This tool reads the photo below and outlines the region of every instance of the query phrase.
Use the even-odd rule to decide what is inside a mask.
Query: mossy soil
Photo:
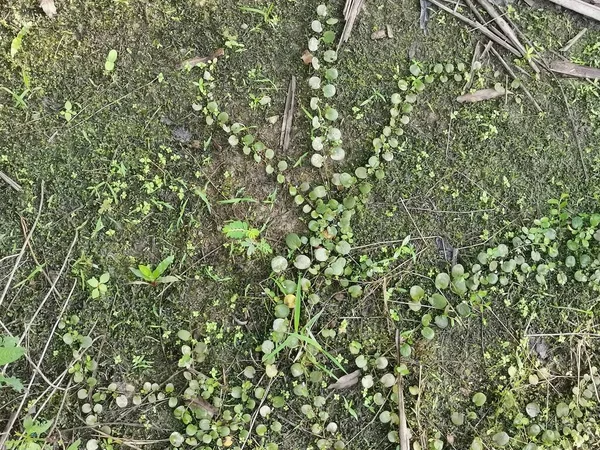
[[[38,224],[0,313],[0,320],[13,334],[20,335],[50,287],[37,264],[53,279],[66,258],[66,268],[57,285],[63,297],[50,295],[26,339],[30,355],[38,355],[46,342],[57,313],[73,284],[66,316],[79,315],[78,331],[96,338],[92,354],[100,362],[96,376],[101,383],[119,380],[135,383],[166,380],[178,370],[173,334],[182,327],[204,334],[211,325],[239,338],[216,342],[220,359],[213,364],[230,377],[252,360],[249,350],[262,342],[269,333],[273,310],[262,289],[270,271],[269,258],[230,255],[220,229],[227,220],[242,219],[260,228],[267,222],[265,237],[277,253],[283,251],[285,233],[304,230],[300,212],[263,168],[235,153],[222,135],[212,135],[194,109],[201,69],[179,70],[180,62],[225,47],[225,56],[217,61],[218,99],[232,117],[257,126],[259,136],[276,149],[289,77],[299,78],[299,106],[308,107],[307,68],[301,63],[317,1],[155,1],[56,1],[58,16],[48,20],[34,2],[18,0],[0,8],[0,120],[0,168],[24,188],[19,193],[0,183],[0,267],[4,284],[41,204]],[[538,80],[524,74],[523,81],[544,112],[539,114],[520,88],[501,99],[467,106],[454,102],[464,83],[436,84],[420,98],[407,132],[408,144],[386,170],[354,224],[355,245],[377,250],[410,234],[421,252],[412,268],[389,282],[407,286],[416,273],[428,275],[448,264],[437,252],[434,237],[441,236],[459,250],[459,261],[470,262],[480,247],[548,212],[547,200],[569,192],[573,210],[598,211],[600,163],[596,125],[599,102],[595,83],[559,80],[544,73]],[[379,135],[390,107],[379,99],[394,93],[395,73],[407,74],[409,63],[470,62],[479,36],[445,14],[432,12],[426,35],[419,28],[417,3],[368,2],[351,37],[340,53],[338,103],[349,162],[365,163],[373,138]],[[436,433],[462,435],[446,418],[453,405],[467,402],[473,392],[489,389],[483,354],[506,341],[516,344],[530,318],[507,301],[498,303],[484,326],[477,322],[444,334],[432,344],[423,344],[410,362],[412,384],[420,384],[423,395],[409,400],[409,423],[425,442]],[[534,45],[549,59],[584,25],[590,29],[566,56],[591,64],[598,64],[594,44],[600,37],[595,25],[545,4],[531,7],[519,2],[511,16]],[[365,300],[334,296],[326,303],[328,327],[349,320],[348,339],[361,342],[374,353],[394,354],[394,334],[386,319],[380,292],[373,288]],[[366,429],[348,448],[386,448],[388,427],[373,423],[358,389],[346,396],[353,399],[359,418],[339,419],[342,429]],[[176,261],[170,270],[185,281],[164,287],[131,285],[130,265],[155,264],[171,254]],[[528,305],[540,309],[535,327],[541,330],[573,331],[569,321],[535,297]],[[291,408],[281,449],[306,448],[315,437],[296,423],[298,413]],[[306,118],[298,108],[288,160],[293,163],[311,148]],[[43,369],[50,379],[61,373],[71,354],[59,338],[53,339]],[[488,56],[474,86],[507,85],[507,76],[498,61]],[[108,295],[91,300],[87,279],[109,271]],[[9,418],[19,399],[0,390],[0,427]],[[272,4],[278,20],[264,21],[262,15],[241,11],[239,6],[266,7]],[[69,407],[59,419],[59,429],[80,426],[76,412]],[[28,21],[33,23],[13,57],[11,41]],[[106,72],[103,65],[111,48],[119,52],[114,71]],[[370,34],[389,25],[394,38],[372,41]],[[304,168],[298,178],[327,177]],[[257,105],[252,97],[271,96],[267,106]],[[72,104],[73,118],[65,119],[65,102]],[[25,361],[15,373],[29,378]],[[57,411],[59,396],[48,407],[49,415]],[[236,203],[218,203],[234,198],[253,199]],[[571,305],[580,294],[575,292],[563,304]],[[558,348],[568,362],[568,348]],[[278,115],[274,126],[266,119]]]

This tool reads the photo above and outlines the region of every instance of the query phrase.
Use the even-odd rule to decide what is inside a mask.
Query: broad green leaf
[[[156,277],[153,276],[153,272],[149,266],[143,265],[139,265],[138,267],[139,271],[142,275],[142,279],[143,278],[150,281],[154,281]]]
[[[437,289],[443,290],[447,288],[449,286],[450,282],[450,276],[446,273],[439,273],[436,277],[435,281],[435,285]]]
[[[136,268],[130,267],[130,269],[135,276],[139,278],[144,279],[144,276],[140,270]]]
[[[99,279],[99,282],[103,284],[105,284],[109,281],[110,277],[110,275],[107,271],[107,273],[102,274]]]
[[[421,330],[421,332],[422,336],[426,339],[428,340],[432,340],[435,336],[435,333],[433,329],[427,326]]]
[[[92,278],[87,280],[87,282],[91,287],[96,288],[98,287],[99,283],[99,281],[94,277]]]
[[[164,276],[156,279],[157,282],[165,284],[168,283],[178,282],[181,281],[179,277],[175,276]]]
[[[425,294],[424,290],[420,287],[420,286],[416,285],[410,288],[410,296],[413,300],[417,302],[421,300]]]
[[[152,274],[153,278],[155,279],[162,275],[166,270],[173,262],[175,257],[171,255],[160,262]]]
[[[474,395],[472,399],[472,400],[475,405],[479,407],[483,405],[486,401],[487,399],[484,393],[479,392],[475,394]]]
[[[79,447],[81,443],[81,439],[79,439],[71,443],[67,448],[67,450],[79,450]]]
[[[446,307],[447,303],[448,303],[446,298],[441,294],[437,293],[433,293],[435,294],[432,294],[429,300],[431,305],[435,308],[438,309],[442,310]]]

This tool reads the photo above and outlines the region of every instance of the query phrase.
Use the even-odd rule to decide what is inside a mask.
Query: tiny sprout
[[[186,330],[179,330],[177,334],[178,338],[182,340],[183,341],[187,341],[191,340],[192,336],[190,332]]]
[[[379,416],[379,421],[380,419],[381,423],[389,423],[391,420],[391,415],[390,411],[383,411]]]
[[[117,51],[113,49],[111,49],[108,54],[105,63],[105,70],[106,72],[110,72],[114,70],[115,63],[117,59],[118,55]]]
[[[381,370],[385,369],[388,365],[388,359],[383,356],[381,356],[376,359],[376,365],[377,369]]]
[[[492,436],[492,440],[497,446],[502,447],[506,446],[509,442],[510,438],[508,434],[505,432],[500,432],[498,433],[497,433]]]
[[[334,96],[336,94],[336,90],[335,86],[331,84],[326,84],[328,85],[323,86],[323,93],[326,98],[330,98]]]
[[[327,50],[326,52],[325,50],[323,57],[325,61],[331,63],[336,61],[337,59],[337,52],[333,50]]]
[[[457,412],[453,412],[451,415],[451,420],[454,425],[461,426],[464,424],[465,415],[462,413]]]
[[[272,259],[271,263],[271,267],[273,271],[273,272],[278,273],[282,272],[287,269],[288,264],[287,260],[283,257],[281,256],[277,256]]]
[[[268,364],[265,369],[265,371],[266,375],[270,378],[274,378],[277,375],[278,371],[277,366],[276,366],[273,364]]]
[[[390,388],[396,384],[396,378],[393,374],[389,373],[383,375],[380,379],[381,384],[386,388]]]
[[[361,379],[361,383],[364,388],[367,389],[371,388],[374,384],[374,381],[372,376],[370,375],[366,375]]]
[[[334,121],[337,120],[338,116],[338,113],[336,109],[329,107],[325,110],[324,114],[325,118],[330,121]]]
[[[316,153],[312,155],[311,159],[311,163],[314,167],[319,168],[321,168],[322,167],[325,160],[325,157],[322,155],[318,153]]]
[[[412,64],[409,69],[412,75],[417,76],[419,76],[421,72],[421,70],[417,64]]]
[[[472,399],[472,400],[475,405],[479,407],[486,403],[487,398],[486,397],[484,393],[479,392],[475,394],[474,395]]]
[[[311,264],[311,262],[310,258],[305,255],[298,255],[294,261],[294,265],[297,269],[301,270],[305,270],[309,268]]]
[[[364,355],[360,355],[355,359],[355,363],[358,368],[363,368],[367,366],[367,360]]]
[[[311,24],[311,28],[314,32],[319,33],[320,33],[324,30],[323,29],[321,22],[318,20],[313,20]]]
[[[319,77],[315,76],[312,76],[308,81],[309,86],[313,89],[319,89],[321,86],[321,80]]]
[[[330,156],[332,160],[336,161],[340,161],[344,159],[345,155],[345,151],[343,148],[339,147],[335,147],[331,149]]]
[[[327,425],[326,430],[328,432],[334,434],[336,433],[338,429],[338,425],[334,422],[331,422]]]

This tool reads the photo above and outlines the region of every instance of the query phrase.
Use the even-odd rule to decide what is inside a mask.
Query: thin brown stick
[[[50,296],[56,288],[56,285],[63,273],[67,265],[69,258],[74,247],[78,239],[78,233],[76,232],[73,240],[69,248],[66,256],[61,267],[52,284],[51,288],[44,298],[40,303],[37,309],[31,318],[19,340],[19,346],[27,335],[39,313],[43,308],[46,302]]]
[[[44,183],[42,180],[41,186],[40,201],[37,214],[31,229],[28,235],[26,236],[25,241],[17,258],[14,266],[10,274],[3,291],[0,297],[0,306],[1,306],[6,296],[16,272],[20,264],[22,258],[25,252],[28,243],[31,238],[36,227],[40,216],[43,204],[44,198]]]
[[[29,393],[37,375],[37,371],[34,372],[26,389],[21,401],[15,413],[8,422],[4,431],[0,437],[0,449],[3,449],[12,429],[25,403]],[[53,336],[57,328],[61,318],[69,302],[70,296],[66,299],[53,327],[42,352],[38,360],[37,366],[41,367],[43,361]],[[75,282],[71,291],[72,293],[77,282]]]
[[[20,192],[22,191],[22,187],[16,182],[6,174],[2,171],[0,171],[0,179],[1,179],[6,182],[9,186],[15,190],[15,191]]]
[[[587,28],[583,28],[578,34],[567,42],[560,50],[562,52],[566,52],[589,30]]]
[[[473,28],[478,30],[488,38],[512,53],[519,57],[523,56],[518,50],[486,28],[481,24],[468,18],[460,13],[456,12],[442,4],[439,0],[428,0],[433,4],[467,24]]]
[[[586,182],[589,182],[589,177],[586,164],[584,158],[583,151],[580,140],[576,122],[574,118],[565,93],[563,88],[560,82],[556,78],[552,72],[549,72],[554,76],[556,83],[561,91],[564,102],[571,122],[573,134],[577,145],[579,158],[583,169],[584,175]]]
[[[479,22],[487,27],[487,28],[501,39],[506,41],[506,37],[494,26],[488,24],[488,23],[474,4],[471,0],[464,0],[469,7]]]
[[[600,9],[598,7],[580,0],[550,0],[550,1],[567,9],[571,10],[600,22]]]
[[[527,51],[524,46],[520,41],[511,27],[501,14],[497,12],[493,5],[486,0],[478,0],[478,1],[498,25],[503,33],[521,54],[525,58],[527,54]],[[536,73],[539,73],[539,69],[535,63],[531,59],[527,58],[528,63]]]
[[[497,51],[492,47],[491,49],[492,53],[496,56],[505,69],[511,76],[515,81],[517,78],[514,72]],[[523,83],[522,81],[520,86],[523,91],[539,112],[543,112],[541,108],[537,102]]]
[[[292,76],[289,86],[285,105],[280,138],[280,146],[284,154],[287,151],[289,147],[294,113],[295,109],[296,77]]]
[[[398,422],[400,450],[410,450],[410,433],[407,426],[403,390],[403,378],[401,374],[397,374],[398,398],[398,412],[399,422]],[[400,338],[399,331],[397,328],[395,337],[396,345],[396,353],[398,365],[400,365]]]

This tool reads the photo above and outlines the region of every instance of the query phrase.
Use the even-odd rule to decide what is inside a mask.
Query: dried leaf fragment
[[[46,15],[51,19],[57,14],[56,6],[55,5],[54,0],[40,0],[40,6]]]
[[[506,90],[501,87],[496,88],[498,89],[493,88],[483,89],[467,94],[459,96],[456,100],[460,103],[471,103],[494,99],[500,97],[504,96],[506,94]]]
[[[308,50],[305,50],[302,55],[302,60],[305,65],[309,65],[312,63],[313,57],[312,53]]]
[[[203,63],[205,64],[211,61],[224,55],[224,48],[218,48],[209,56],[199,57],[195,57],[184,61],[179,65],[179,69],[190,67],[190,68]]]
[[[373,40],[377,40],[382,39],[386,37],[386,30],[381,29],[376,31],[371,34],[371,39]]]
[[[339,390],[348,388],[358,383],[359,377],[361,370],[357,370],[341,377],[334,383],[328,386],[327,389],[335,389]]]
[[[189,406],[192,407],[204,409],[211,417],[213,417],[217,414],[218,410],[217,408],[216,408],[211,404],[205,400],[199,397],[194,397],[196,398],[192,398],[189,402]]]

